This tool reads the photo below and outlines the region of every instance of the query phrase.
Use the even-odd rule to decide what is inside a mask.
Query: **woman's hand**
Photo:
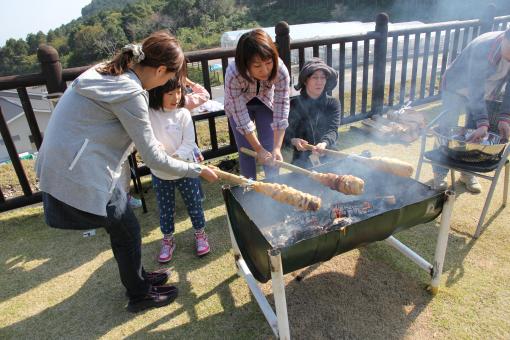
[[[315,145],[312,151],[312,153],[320,155],[324,155],[327,145],[327,143],[323,142],[322,142]]]
[[[299,138],[292,138],[291,140],[291,144],[299,151],[306,151],[307,149],[305,148],[308,143],[307,141]]]
[[[508,122],[504,121],[500,121],[498,124],[498,129],[502,144],[508,142],[510,135],[510,125]]]
[[[486,136],[488,131],[488,127],[486,126],[482,126],[478,128],[470,135],[469,134],[468,142],[477,143],[481,142],[482,139]]]
[[[202,169],[200,173],[200,177],[201,177],[207,181],[210,182],[214,182],[218,180],[218,176],[216,174],[211,168],[207,167],[202,167]]]
[[[272,154],[272,160],[275,161],[283,161],[283,157],[280,148],[274,148]]]
[[[270,165],[272,164],[273,156],[271,153],[262,147],[260,147],[257,151],[257,155],[256,159],[258,163],[266,165]]]

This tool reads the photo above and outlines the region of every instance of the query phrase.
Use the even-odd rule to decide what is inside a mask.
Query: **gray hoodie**
[[[66,91],[53,112],[46,130],[36,165],[36,171],[40,181],[40,190],[50,194],[57,199],[78,209],[98,215],[106,216],[106,207],[112,196],[114,189],[121,174],[121,167],[129,154],[133,142],[148,167],[182,177],[198,177],[201,168],[196,164],[188,163],[172,158],[166,154],[164,149],[156,139],[152,130],[148,114],[148,93],[142,88],[141,83],[135,74],[130,71],[118,76],[107,76],[99,74],[93,67],[78,77]]]

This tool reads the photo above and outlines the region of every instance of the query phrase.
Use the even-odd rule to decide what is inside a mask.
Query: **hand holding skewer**
[[[260,164],[271,165],[273,157],[273,155],[268,151],[265,148],[261,147],[256,153],[256,159]]]
[[[316,154],[323,155],[325,154],[327,144],[323,142],[319,143],[318,144],[314,146],[309,144],[306,140],[298,138],[291,138],[291,143],[297,150],[302,152],[305,151],[309,150]]]
[[[305,140],[298,138],[292,138],[291,140],[291,144],[299,151],[306,151],[306,145],[308,145],[308,142]]]
[[[214,182],[218,180],[219,178],[212,168],[206,166],[202,166],[201,168],[200,177],[201,177],[209,182]]]

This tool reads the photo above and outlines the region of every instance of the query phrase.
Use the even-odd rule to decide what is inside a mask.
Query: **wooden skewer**
[[[406,162],[402,161],[398,159],[385,157],[373,157],[369,158],[357,155],[342,152],[333,150],[325,149],[325,154],[335,157],[341,158],[345,158],[349,157],[354,159],[359,162],[367,165],[382,171],[396,175],[402,177],[411,177],[414,170],[413,166]],[[304,147],[309,150],[313,150],[314,146],[309,144]]]
[[[321,208],[321,198],[297,190],[284,184],[268,183],[250,180],[240,176],[235,175],[231,173],[223,171],[216,167],[210,166],[210,167],[216,174],[219,178],[241,185],[249,185],[257,192],[268,196],[277,201],[291,205],[301,210],[308,210],[315,211]]]
[[[224,180],[240,185],[245,185],[249,184],[250,181],[246,178],[224,171],[216,167],[210,166],[208,167],[213,170],[218,177]]]
[[[299,173],[304,175],[309,176],[313,173],[312,172],[303,168],[296,166],[292,164],[281,161],[275,160],[272,162],[279,167],[287,169],[293,172]],[[245,154],[255,158],[257,157],[257,152],[254,151],[246,148],[245,147],[241,147],[241,152],[245,153]]]
[[[274,160],[273,163],[279,167],[307,176],[334,190],[350,195],[358,195],[364,192],[364,181],[357,177],[350,175],[339,175],[328,173],[319,173],[302,168],[286,162]],[[241,147],[240,151],[255,158],[258,154],[254,151],[243,147]]]

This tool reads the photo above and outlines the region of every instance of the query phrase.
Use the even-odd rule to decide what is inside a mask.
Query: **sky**
[[[27,34],[41,31],[47,34],[48,30],[56,28],[71,21],[81,16],[81,9],[92,1],[90,0],[0,0],[0,47],[5,45],[6,40],[10,38],[26,38]]]

